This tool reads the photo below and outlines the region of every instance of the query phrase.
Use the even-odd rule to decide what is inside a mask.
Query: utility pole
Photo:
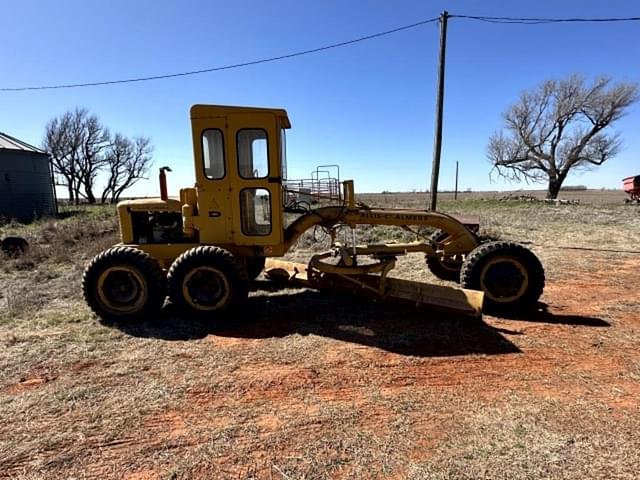
[[[457,200],[458,188],[458,169],[459,163],[460,162],[456,161],[456,166],[455,181],[454,200]]]
[[[438,182],[441,152],[442,134],[443,103],[444,97],[445,63],[447,26],[447,22],[449,15],[447,11],[443,11],[440,16],[440,40],[439,67],[437,91],[436,102],[436,111],[433,158],[431,181],[431,191],[430,210],[435,211],[437,203],[437,196]]]

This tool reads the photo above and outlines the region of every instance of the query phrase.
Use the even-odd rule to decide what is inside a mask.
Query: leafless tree
[[[47,122],[43,144],[44,149],[50,154],[57,185],[66,186],[70,201],[78,204],[82,198],[92,205],[97,201],[95,193],[96,184],[102,173],[106,171],[106,186],[101,196],[102,203],[110,200],[115,203],[124,191],[145,176],[151,164],[151,156],[152,148],[147,137],[138,137],[131,140],[118,133],[112,138],[108,130],[97,117],[84,108],[77,108]]]
[[[504,129],[493,134],[487,148],[487,155],[498,174],[509,179],[548,183],[547,198],[556,198],[564,181],[571,170],[588,169],[602,164],[617,154],[621,146],[619,135],[605,132],[608,127],[623,116],[627,108],[638,100],[638,85],[633,83],[621,83],[613,84],[610,78],[604,77],[598,78],[589,86],[580,75],[573,75],[563,80],[548,80],[534,90],[522,93],[519,100],[504,113]]]
[[[125,190],[147,175],[152,163],[151,154],[153,150],[148,137],[137,137],[132,140],[118,133],[114,137],[105,154],[105,158],[108,175],[106,185],[101,196],[102,203],[109,201],[115,204]]]
[[[77,159],[78,155],[71,138],[71,127],[73,120],[73,112],[68,112],[57,118],[53,119],[47,123],[45,131],[45,138],[43,144],[43,148],[49,153],[53,167],[56,185],[67,187],[70,202],[77,202],[75,193],[77,186],[77,174],[78,170]]]
[[[77,133],[81,143],[81,154],[78,160],[79,169],[78,176],[79,183],[83,189],[78,193],[86,199],[88,203],[92,204],[96,203],[96,198],[94,192],[95,182],[101,169],[105,166],[106,162],[104,152],[110,145],[110,134],[108,129],[104,127],[95,115],[89,115],[85,110],[82,111],[85,115],[78,117]]]
[[[50,154],[54,171],[59,184],[67,187],[71,202],[79,203],[81,197],[86,199],[89,203],[96,203],[94,192],[95,182],[99,172],[104,164],[103,150],[110,144],[110,135],[108,129],[104,127],[95,115],[90,115],[87,109],[77,108],[73,111],[66,112],[58,118],[52,119],[46,126],[44,145],[45,150]]]

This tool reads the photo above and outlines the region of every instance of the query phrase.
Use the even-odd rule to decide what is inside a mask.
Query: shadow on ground
[[[510,317],[511,320],[518,320],[530,322],[579,326],[600,327],[609,327],[610,323],[600,318],[576,315],[572,315],[556,314],[549,311],[549,306],[543,302],[539,302],[537,307],[534,311],[523,313]]]
[[[169,303],[158,317],[133,324],[117,324],[110,325],[132,336],[168,340],[189,340],[200,339],[210,335],[239,338],[281,338],[292,334],[321,336],[362,345],[370,346],[405,355],[426,357],[431,356],[450,356],[470,354],[498,354],[517,353],[521,350],[502,334],[519,334],[502,328],[495,328],[480,320],[449,315],[402,305],[377,303],[353,297],[339,296],[308,290],[285,290],[269,294],[252,295],[241,312],[208,322],[182,318],[175,313]],[[543,303],[539,309],[527,316],[517,319],[526,321],[589,326],[608,326],[608,322],[595,318],[552,314]]]

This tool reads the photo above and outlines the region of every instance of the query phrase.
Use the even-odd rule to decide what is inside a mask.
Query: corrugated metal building
[[[37,217],[56,214],[56,205],[49,158],[44,151],[8,135],[0,131],[0,217],[22,221],[29,221]]]

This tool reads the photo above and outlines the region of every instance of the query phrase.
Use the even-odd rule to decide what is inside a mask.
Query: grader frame
[[[95,257],[86,269],[83,279],[84,296],[94,312],[105,318],[131,318],[153,313],[161,307],[167,293],[172,302],[186,315],[212,317],[241,306],[247,294],[249,281],[263,271],[265,259],[284,256],[305,231],[319,226],[331,234],[331,249],[312,258],[307,266],[270,261],[267,278],[290,281],[319,289],[346,290],[374,297],[433,306],[476,316],[482,314],[483,302],[490,310],[503,311],[532,306],[542,293],[545,273],[535,255],[520,245],[507,242],[481,243],[473,231],[474,221],[467,227],[460,219],[442,213],[423,210],[372,208],[356,200],[353,180],[341,181],[342,189],[318,196],[316,206],[288,202],[293,182],[286,179],[284,130],[291,127],[286,111],[282,109],[196,105],[191,108],[191,117],[196,180],[195,187],[181,189],[179,199],[168,198],[165,171],[161,169],[161,198],[130,200],[118,203],[121,243]],[[388,278],[398,256],[416,252],[425,254],[430,269],[440,278],[453,279],[459,274],[463,289]],[[354,232],[358,225],[387,225],[406,229],[417,235],[414,242],[357,246]],[[335,241],[338,228],[349,228],[353,235],[349,245]],[[286,211],[296,212],[299,216],[286,226]],[[424,227],[435,230],[431,237],[421,232]]]

